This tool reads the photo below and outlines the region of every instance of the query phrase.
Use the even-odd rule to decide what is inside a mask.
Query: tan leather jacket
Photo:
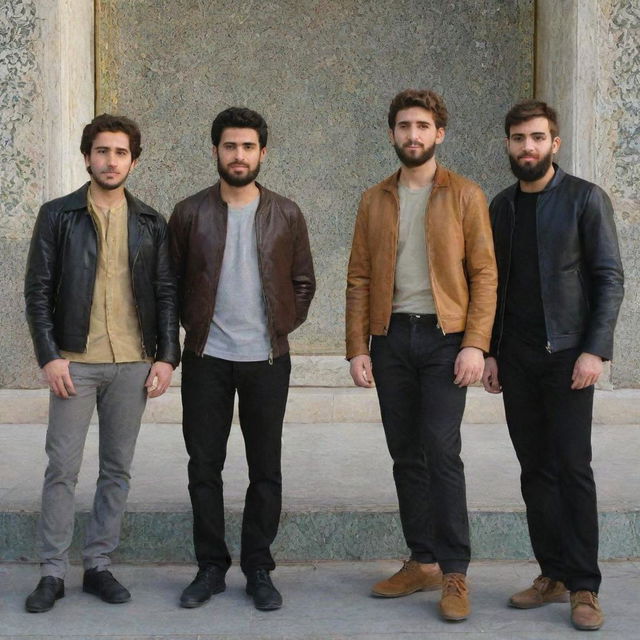
[[[444,333],[464,332],[462,347],[473,346],[488,352],[496,305],[497,274],[491,229],[485,196],[477,184],[443,167],[438,164],[425,218],[427,248],[432,290],[439,326]],[[369,353],[369,335],[386,335],[392,311],[399,217],[398,172],[363,193],[357,216],[349,265],[346,298],[346,358]]]

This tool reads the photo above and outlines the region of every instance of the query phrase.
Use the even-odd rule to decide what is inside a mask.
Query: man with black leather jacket
[[[211,138],[220,181],[178,203],[170,219],[171,250],[178,278],[181,321],[186,331],[182,378],[183,432],[189,457],[188,475],[194,522],[193,531],[198,571],[194,580],[181,592],[180,605],[195,609],[226,588],[225,575],[232,561],[225,540],[222,476],[236,395],[249,472],[249,480],[242,523],[240,565],[247,579],[246,590],[259,610],[280,609],[282,598],[269,576],[275,565],[270,549],[278,529],[281,507],[281,441],[291,365],[287,335],[303,323],[315,291],[315,279],[305,220],[297,204],[255,182],[266,153],[267,125],[261,115],[249,109],[233,107],[219,113],[212,123]]]
[[[38,361],[51,391],[46,450],[49,460],[44,481],[40,527],[41,582],[25,601],[28,612],[45,612],[64,596],[64,582],[74,523],[74,492],[91,415],[97,405],[99,424],[99,476],[83,550],[83,590],[113,604],[128,602],[131,593],[109,573],[109,554],[117,547],[129,486],[129,472],[146,399],[164,394],[180,358],[176,285],[170,263],[167,225],[163,217],[123,188],[141,152],[139,128],[132,120],[103,113],[84,128],[80,147],[91,181],[73,193],[42,205],[31,240],[25,283],[26,313]]]
[[[612,358],[614,329],[623,295],[623,276],[612,207],[607,194],[596,185],[566,173],[551,161],[560,146],[556,112],[543,102],[530,100],[515,104],[505,118],[506,145],[511,167],[519,182],[496,195],[490,207],[499,276],[498,307],[492,340],[491,356],[486,359],[483,381],[486,390],[496,394],[502,390],[508,427],[521,468],[521,488],[526,507],[531,542],[541,573],[530,588],[512,595],[508,603],[515,608],[532,608],[554,602],[571,602],[571,623],[579,630],[599,629],[604,619],[597,597],[601,576],[598,566],[598,519],[595,484],[591,467],[591,428],[594,387],[606,361]]]

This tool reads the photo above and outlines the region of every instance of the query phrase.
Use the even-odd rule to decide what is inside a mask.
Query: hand
[[[48,362],[42,369],[48,385],[52,392],[59,398],[67,399],[71,396],[76,395],[76,391],[69,372],[69,361],[62,358],[58,358]]]
[[[353,357],[350,361],[350,373],[353,380],[356,385],[361,387],[370,388],[374,386],[374,380],[372,372],[371,358],[367,355],[359,355]]]
[[[602,359],[598,356],[584,352],[578,357],[575,363],[572,375],[572,381],[571,390],[577,390],[582,389],[595,384],[602,372],[603,368],[603,364]]]
[[[147,394],[148,398],[153,398],[158,397],[165,393],[170,384],[173,371],[173,366],[166,362],[158,361],[153,363],[144,386],[147,388]]]
[[[499,394],[502,390],[498,377],[498,367],[497,360],[492,357],[486,357],[484,365],[484,371],[482,377],[483,386],[488,393]]]
[[[459,352],[454,365],[455,384],[461,387],[467,386],[480,380],[482,376],[484,367],[484,357],[481,349],[474,347],[464,347]]]

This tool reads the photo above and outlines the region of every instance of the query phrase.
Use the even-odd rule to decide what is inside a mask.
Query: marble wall
[[[293,335],[293,349],[299,353],[343,353],[343,326],[345,274],[357,204],[361,191],[393,172],[399,163],[387,139],[386,113],[393,94],[406,87],[430,87],[443,94],[452,118],[440,155],[444,163],[480,182],[490,197],[511,180],[503,150],[501,119],[511,102],[532,94],[534,3],[530,0],[487,0],[482,2],[427,0],[283,0],[247,3],[224,0],[206,3],[198,0],[97,0],[98,111],[120,111],[140,121],[144,151],[130,185],[138,195],[168,215],[176,201],[212,183],[217,177],[211,157],[209,131],[211,120],[218,111],[232,105],[245,105],[262,112],[270,126],[269,152],[259,179],[267,186],[296,200],[307,217],[318,278],[318,292],[307,323]]]

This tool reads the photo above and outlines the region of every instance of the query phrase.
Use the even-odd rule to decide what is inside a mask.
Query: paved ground
[[[49,613],[29,614],[24,611],[24,598],[37,583],[37,567],[30,565],[0,565],[0,639],[5,640],[71,639],[168,640],[262,640],[400,640],[457,638],[503,640],[558,640],[585,636],[569,626],[569,605],[556,604],[523,612],[504,605],[509,594],[526,586],[535,575],[535,565],[528,563],[473,563],[470,569],[473,613],[464,623],[444,623],[437,616],[438,592],[420,593],[404,598],[389,600],[373,598],[367,594],[372,583],[397,569],[399,563],[388,561],[353,563],[329,563],[281,566],[272,574],[286,601],[282,610],[275,612],[257,612],[244,592],[244,582],[238,569],[232,568],[227,577],[228,589],[199,609],[187,610],[177,607],[180,590],[193,578],[193,568],[185,566],[116,566],[113,572],[132,590],[133,600],[125,605],[108,605],[81,591],[81,570],[74,566],[66,582],[67,594]],[[640,619],[638,595],[640,591],[640,562],[609,562],[602,565],[604,577],[601,599],[607,619],[602,631],[586,634],[589,639],[636,639],[640,637]]]

